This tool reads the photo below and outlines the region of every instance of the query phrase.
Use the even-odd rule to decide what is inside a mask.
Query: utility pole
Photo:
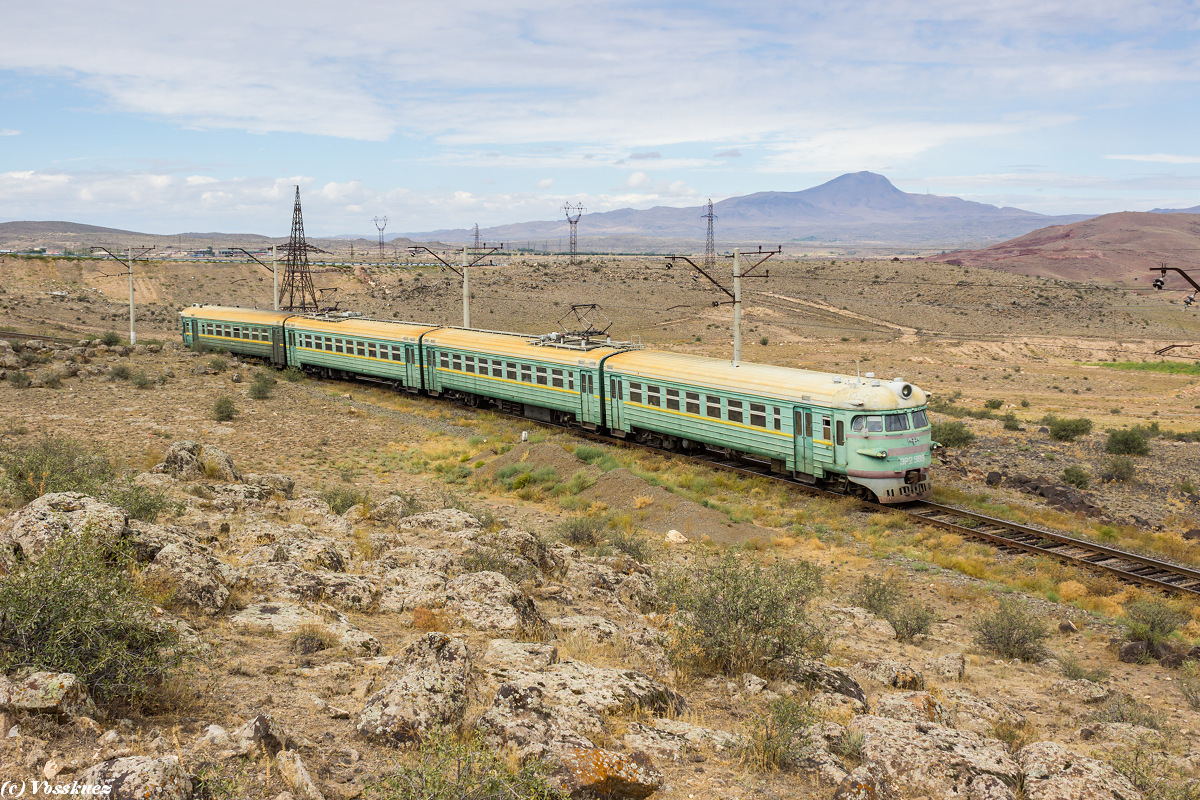
[[[756,251],[747,255],[760,257],[753,265],[742,271],[740,249],[735,248],[733,254],[733,290],[728,289],[708,272],[685,256],[671,255],[666,257],[670,264],[678,260],[686,262],[701,275],[727,295],[730,299],[726,301],[713,301],[711,306],[716,307],[725,304],[732,304],[734,309],[733,320],[733,342],[734,346],[733,367],[740,366],[742,345],[741,326],[742,313],[741,284],[742,279],[769,278],[769,270],[760,275],[750,274],[774,255],[781,253],[781,247],[764,251],[760,245]],[[693,273],[693,280],[697,280],[697,275]]]
[[[372,218],[378,232],[378,244],[379,256],[381,263],[384,259],[384,249],[385,245],[384,238],[384,230],[388,222],[388,218],[385,216]]]
[[[462,257],[460,266],[456,266],[443,259],[440,254],[425,246],[418,245],[410,246],[406,249],[411,256],[423,251],[431,255],[441,263],[444,269],[449,269],[463,278],[463,328],[470,328],[470,298],[468,268],[478,265],[483,259],[504,248],[503,243],[490,247],[485,243],[476,248],[476,257],[468,263],[468,246],[464,244]],[[488,248],[484,253],[478,251]]]
[[[1180,274],[1193,288],[1193,292],[1184,299],[1183,304],[1186,310],[1195,301],[1196,293],[1200,291],[1200,285],[1189,274],[1178,268],[1168,267],[1165,262],[1160,262],[1160,276],[1154,280],[1153,285],[1156,290],[1160,290],[1164,288],[1167,272],[1170,271]]]
[[[569,265],[578,265],[577,244],[577,226],[581,215],[586,211],[580,203],[573,207],[568,202],[564,204],[563,209],[570,227],[570,254]]]
[[[112,253],[105,247],[98,246],[90,248],[93,252],[98,250],[103,252],[126,267],[129,280],[129,308],[130,342],[131,346],[136,344],[134,295],[133,271],[132,264],[135,258],[132,247],[128,248],[127,253],[128,260],[127,262]],[[147,247],[139,249],[138,258],[154,248]],[[118,273],[117,275],[106,275],[100,277],[119,277],[123,274]]]

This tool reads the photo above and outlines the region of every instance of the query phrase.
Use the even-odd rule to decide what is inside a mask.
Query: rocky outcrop
[[[911,690],[923,690],[925,686],[925,680],[923,674],[908,664],[888,659],[880,659],[858,663],[857,668],[876,681],[898,689]]]
[[[152,468],[151,473],[166,474],[180,480],[194,480],[202,478],[209,478],[228,483],[241,483],[243,478],[228,455],[218,448],[187,440],[173,442],[165,454],[162,462]]]
[[[650,796],[663,784],[663,777],[653,766],[649,758],[642,754],[628,754],[593,747],[567,749],[557,754],[554,760],[558,767],[555,775],[557,787],[572,797],[601,797],[638,799]]]
[[[923,692],[902,692],[882,695],[877,699],[875,711],[877,715],[914,723],[933,722],[946,727],[954,727],[953,715],[931,693]]]
[[[281,778],[296,800],[324,800],[324,796],[315,783],[312,778],[299,754],[294,751],[286,750],[278,753],[275,758],[275,763]]]
[[[1039,742],[1023,747],[1017,756],[1023,773],[1025,797],[1031,800],[1143,800],[1144,795],[1124,777],[1107,764],[1077,755],[1055,742]]]
[[[232,573],[228,566],[211,555],[176,544],[170,544],[160,550],[141,575],[143,581],[150,585],[158,584],[164,591],[170,593],[172,606],[180,605],[209,615],[217,613],[223,608],[229,596],[228,586]]]
[[[420,638],[392,661],[388,672],[399,673],[387,686],[370,697],[356,719],[356,729],[364,736],[379,743],[404,744],[419,740],[424,731],[461,720],[467,704],[467,685],[470,669],[470,659],[465,641],[442,633],[432,632]]]
[[[448,610],[458,615],[468,624],[477,630],[511,632],[518,632],[529,638],[542,638],[551,632],[548,624],[538,611],[534,601],[501,573],[486,571],[462,575],[448,582],[445,588],[447,599],[445,606]]]
[[[805,687],[816,691],[841,695],[861,703],[864,709],[869,707],[866,694],[859,683],[847,672],[814,660],[793,659],[778,664],[786,678]]]
[[[0,547],[9,551],[15,558],[35,560],[65,536],[79,537],[83,532],[98,544],[117,540],[126,535],[128,526],[128,514],[122,509],[91,497],[75,492],[44,494],[8,517],[0,525]]]
[[[317,612],[288,602],[263,602],[253,604],[229,617],[231,626],[283,634],[296,633],[303,625],[325,627],[339,637],[341,649],[348,654],[355,656],[377,656],[383,649],[377,639],[352,625],[343,613],[327,605],[317,606]]]
[[[74,675],[69,673],[37,672],[18,680],[11,680],[0,674],[0,711],[46,715],[62,718],[80,715],[96,717],[97,711],[84,684]]]
[[[114,759],[95,765],[79,776],[75,783],[82,785],[103,786],[109,788],[108,797],[114,800],[190,800],[193,789],[192,782],[176,756],[134,756]]]

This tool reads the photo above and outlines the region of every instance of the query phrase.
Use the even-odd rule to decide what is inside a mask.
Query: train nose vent
[[[913,388],[911,384],[903,383],[898,390],[899,395],[904,399],[908,399],[912,396]]]

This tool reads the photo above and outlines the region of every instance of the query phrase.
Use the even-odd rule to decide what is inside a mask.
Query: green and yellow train
[[[184,344],[215,347],[331,378],[375,381],[402,390],[458,400],[472,406],[491,406],[536,420],[582,427],[671,451],[691,453],[700,449],[767,462],[776,473],[888,504],[923,499],[930,494],[931,439],[925,392],[900,378],[880,380],[752,363],[733,364],[719,359],[644,349],[632,344],[557,335],[533,336],[348,316],[320,316],[199,304],[180,312]]]

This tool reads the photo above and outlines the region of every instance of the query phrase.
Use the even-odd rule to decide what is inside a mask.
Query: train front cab
[[[857,412],[850,416],[847,437],[847,477],[852,482],[870,489],[882,504],[901,503],[926,499],[931,495],[931,437],[926,408],[920,407],[874,412]]]

